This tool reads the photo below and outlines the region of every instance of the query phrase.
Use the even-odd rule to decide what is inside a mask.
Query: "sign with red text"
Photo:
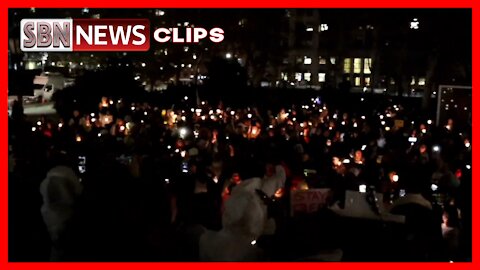
[[[330,197],[331,189],[309,189],[307,190],[295,190],[291,192],[291,216],[297,215],[301,213],[312,213],[327,205],[328,199]]]

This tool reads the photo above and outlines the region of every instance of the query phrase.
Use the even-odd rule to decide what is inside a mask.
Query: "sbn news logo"
[[[22,51],[29,52],[61,52],[84,51],[148,51],[150,47],[150,23],[148,19],[23,19],[21,22],[21,35],[20,46]],[[198,43],[203,39],[209,38],[212,42],[217,43],[224,40],[224,31],[220,28],[213,28],[209,30],[199,27],[188,27],[183,29],[179,28],[158,28],[153,32],[153,36],[156,41],[162,43],[168,42],[177,43]]]

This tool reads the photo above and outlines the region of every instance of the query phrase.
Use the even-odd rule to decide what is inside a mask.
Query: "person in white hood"
[[[80,195],[82,191],[82,186],[77,176],[73,170],[66,166],[55,166],[47,174],[46,178],[42,182],[39,189],[43,199],[43,204],[41,207],[41,213],[49,233],[52,243],[51,260],[56,261],[61,260],[64,252],[65,244],[65,237],[67,230],[67,225],[73,216],[74,210],[74,205],[77,199]]]
[[[225,204],[225,209],[222,218],[222,223],[223,227],[219,232],[207,230],[200,238],[199,247],[199,256],[201,261],[256,261],[261,260],[263,251],[255,246],[256,240],[262,235],[266,218],[266,212],[260,199],[256,193],[250,188],[255,188],[261,179],[255,178],[243,182],[235,188],[232,194]]]

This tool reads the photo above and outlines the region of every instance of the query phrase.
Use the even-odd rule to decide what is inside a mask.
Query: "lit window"
[[[334,57],[330,57],[330,60],[331,64],[335,65],[336,61],[336,58]]]
[[[307,28],[306,29],[307,32],[312,32],[313,31],[313,27],[309,27]]]
[[[419,86],[424,86],[426,83],[426,79],[424,78],[419,78],[418,83]]]
[[[351,71],[351,58],[345,58],[344,61],[344,73],[350,73]]]
[[[354,73],[359,74],[361,73],[362,67],[362,59],[360,58],[354,58]]]
[[[304,59],[304,64],[306,65],[310,65],[312,63],[312,59],[308,57],[305,56]]]
[[[322,31],[327,31],[328,29],[328,25],[326,24],[322,24],[319,26],[319,30]]]
[[[299,82],[302,80],[302,74],[300,73],[295,73],[295,80]]]
[[[162,16],[166,13],[162,10],[157,9],[156,11],[155,9],[155,16]]]
[[[303,58],[301,57],[296,57],[296,62],[297,64],[301,64],[303,62]]]
[[[327,73],[318,73],[318,81],[321,82],[325,82],[326,74]]]
[[[286,73],[282,72],[281,75],[281,76],[284,81],[288,81],[288,73]]]
[[[391,85],[395,85],[395,80],[392,78],[390,78],[390,83]]]
[[[324,65],[326,64],[326,59],[321,57],[319,57],[319,64]]]
[[[412,76],[411,80],[410,85],[415,85],[415,77]]]
[[[310,82],[311,80],[311,73],[304,73],[304,80]]]
[[[366,77],[364,78],[365,82],[365,86],[370,86],[371,79],[369,78],[371,77]]]
[[[371,74],[372,59],[370,58],[365,58],[364,61],[364,69],[363,73],[366,74]]]
[[[360,86],[361,82],[361,80],[359,76],[356,76],[355,79],[355,86]]]

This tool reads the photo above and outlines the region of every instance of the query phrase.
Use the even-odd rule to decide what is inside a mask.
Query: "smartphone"
[[[415,137],[409,137],[408,140],[410,143],[416,143],[417,142],[417,138]]]
[[[84,174],[86,171],[86,157],[84,156],[78,156],[78,169],[80,174]]]
[[[186,162],[182,162],[181,169],[182,169],[182,173],[189,173],[188,163]]]

